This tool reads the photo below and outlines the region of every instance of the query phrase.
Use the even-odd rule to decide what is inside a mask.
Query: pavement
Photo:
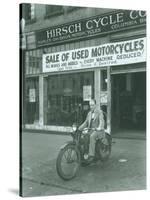
[[[113,133],[112,134],[113,137],[116,138],[132,139],[138,139],[142,140],[140,139],[146,140],[146,130],[140,129],[142,130],[138,129],[137,130],[135,129],[121,129],[119,130],[118,130]]]
[[[60,146],[64,144],[66,141],[71,140],[71,137],[67,135],[61,135],[38,133],[26,132],[22,132],[22,194],[24,197],[39,196],[55,195],[72,194],[98,192],[126,191],[131,190],[146,190],[146,140],[132,139],[125,139],[113,138],[112,151],[110,158],[106,163],[99,162],[86,167],[81,167],[77,175],[73,180],[67,181],[62,180],[57,174],[56,169],[56,160],[59,150]]]

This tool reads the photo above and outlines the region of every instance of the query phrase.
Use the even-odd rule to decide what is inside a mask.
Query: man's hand
[[[84,128],[82,132],[83,134],[87,134],[88,132],[88,128]]]
[[[97,129],[96,127],[96,131],[100,131],[101,130],[99,126]]]
[[[79,126],[78,130],[81,131],[81,128]]]

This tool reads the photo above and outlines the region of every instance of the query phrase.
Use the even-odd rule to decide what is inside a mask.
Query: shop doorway
[[[141,133],[145,133],[146,125],[146,72],[135,72],[137,73],[132,73],[116,74],[112,75],[112,127],[112,131],[113,133],[124,130],[137,131]]]

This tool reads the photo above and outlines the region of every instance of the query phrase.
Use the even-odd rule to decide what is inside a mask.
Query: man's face
[[[90,106],[90,110],[93,111],[94,111],[94,110],[96,106],[94,101],[92,99],[89,103]]]

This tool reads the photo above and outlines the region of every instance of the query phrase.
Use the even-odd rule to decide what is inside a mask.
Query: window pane
[[[102,70],[101,73],[101,89],[102,91],[106,91],[107,89],[107,70]]]
[[[90,86],[92,95],[91,98],[94,98],[94,83],[93,79],[94,73],[92,72],[87,72],[83,73],[79,73],[60,75],[56,75],[50,76],[44,81],[47,81],[47,95],[43,95],[48,98],[43,101],[47,101],[46,106],[47,104],[47,113],[45,113],[46,116],[44,117],[45,121],[45,124],[50,125],[70,126],[75,122],[79,124],[80,124],[85,120],[89,107],[88,105],[89,103],[83,99],[83,87],[87,85],[87,81],[83,81],[88,78],[88,86]],[[79,84],[81,80],[82,84]]]
[[[26,81],[26,123],[28,124],[32,124],[36,121],[39,120],[39,91],[38,87],[39,81],[38,83],[38,79],[37,77],[35,78],[27,78]]]
[[[31,18],[31,4],[23,4],[22,7],[23,5],[22,14],[24,19],[26,20],[30,20]]]
[[[33,4],[26,3],[22,5],[22,16],[26,21],[27,22],[33,20],[35,17],[35,5]]]

